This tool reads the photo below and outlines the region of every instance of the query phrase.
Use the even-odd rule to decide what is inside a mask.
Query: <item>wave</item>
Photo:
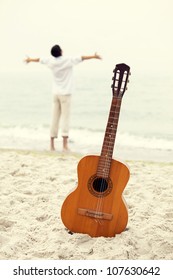
[[[172,141],[168,139],[153,137],[145,137],[139,136],[132,134],[126,133],[122,133],[118,131],[115,143],[114,154],[113,156],[126,160],[126,159],[164,161],[172,161],[173,155],[173,150]],[[49,150],[49,125],[43,125],[41,126],[6,126],[0,127],[0,148],[11,149],[33,150],[37,150],[41,151],[45,150]],[[90,154],[100,154],[102,146],[104,135],[104,131],[84,128],[71,128],[69,137],[69,141],[70,149],[75,152],[79,153],[83,155]],[[62,148],[62,138],[58,137],[56,141],[56,147],[59,152]]]
[[[43,125],[41,126],[1,126],[0,129],[1,135],[1,139],[0,143],[2,147],[3,145],[2,140],[5,139],[7,140],[3,143],[13,141],[19,139],[23,141],[26,139],[31,142],[30,144],[32,145],[32,141],[37,140],[41,142],[47,140],[49,137],[49,125]],[[125,147],[138,148],[152,149],[167,150],[173,150],[173,147],[171,139],[167,139],[159,137],[153,137],[137,135],[126,133],[118,132],[116,138],[116,145]],[[104,135],[104,131],[100,129],[93,129],[81,127],[77,128],[78,127],[70,129],[70,142],[75,144],[76,143],[80,145],[85,146],[101,147],[103,141]]]
[[[123,133],[118,136],[117,136],[119,144],[123,146],[127,146],[135,148],[135,147],[140,148],[154,149],[167,150],[173,150],[173,148],[172,141],[169,139],[154,137],[149,137],[133,135],[127,133]]]

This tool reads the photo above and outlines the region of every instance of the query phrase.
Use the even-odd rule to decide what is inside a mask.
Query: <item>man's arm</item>
[[[101,56],[96,53],[94,55],[88,56],[84,56],[80,57],[83,59],[81,60],[95,59],[101,59]]]
[[[35,62],[39,62],[40,60],[40,58],[32,58],[28,57],[24,60],[26,63]]]

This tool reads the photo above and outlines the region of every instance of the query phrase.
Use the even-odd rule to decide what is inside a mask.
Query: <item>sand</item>
[[[123,259],[121,260],[133,259],[137,260],[144,259],[152,260],[165,259],[173,259],[173,163],[160,163],[143,161],[128,161],[131,173],[130,180],[124,191],[124,196],[128,206],[129,218],[127,230],[113,238],[92,238],[85,234],[69,234],[61,221],[60,212],[63,201],[69,192],[73,190],[77,183],[77,164],[82,156],[73,154],[62,154],[60,153],[6,150],[0,150],[0,189],[1,193],[0,200],[0,259],[11,260],[15,259],[32,260],[41,260],[45,259],[58,260],[79,260],[99,260],[103,259],[114,260]]]

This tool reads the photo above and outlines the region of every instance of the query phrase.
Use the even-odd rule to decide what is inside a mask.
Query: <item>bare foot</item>
[[[63,152],[66,153],[68,153],[72,151],[68,148],[63,148]]]

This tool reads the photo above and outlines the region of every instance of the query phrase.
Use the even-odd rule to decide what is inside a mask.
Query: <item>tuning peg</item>
[[[129,81],[128,79],[127,83],[131,82]]]
[[[131,75],[131,72],[129,72],[129,75]]]

